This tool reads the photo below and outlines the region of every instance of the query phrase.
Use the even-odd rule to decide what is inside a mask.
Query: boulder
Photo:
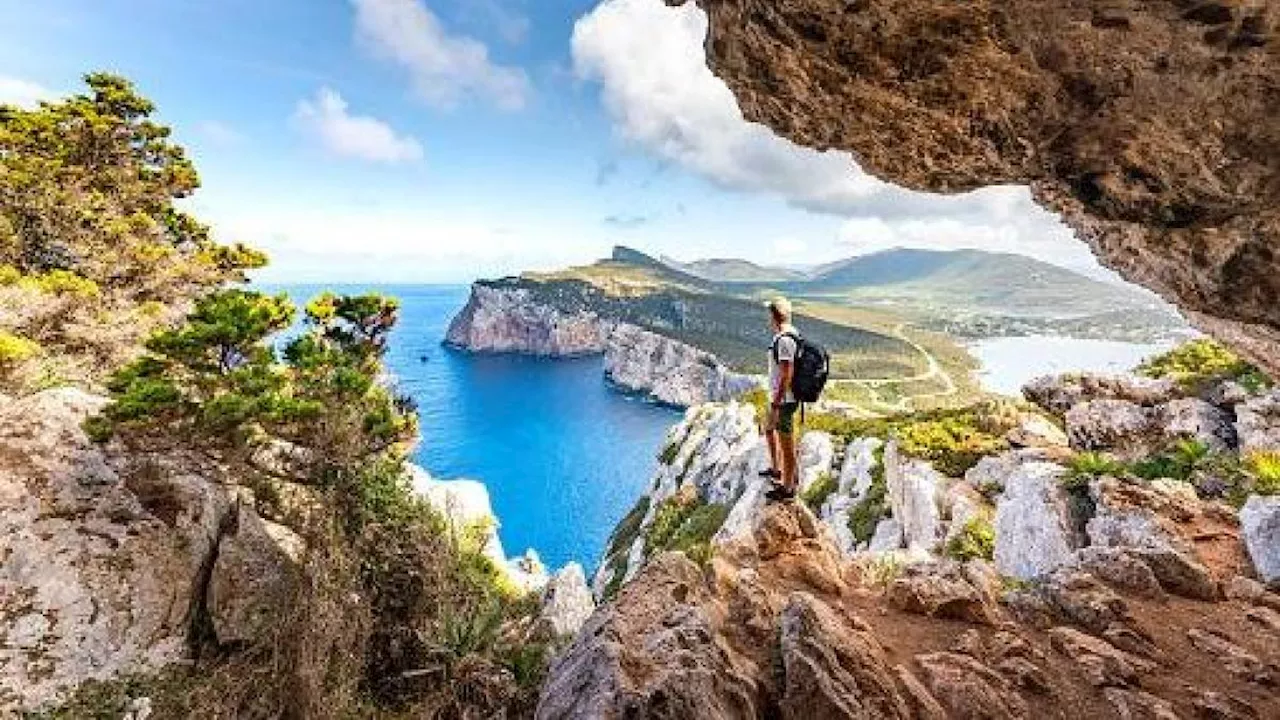
[[[1077,405],[1098,400],[1120,400],[1144,407],[1151,407],[1173,399],[1179,394],[1175,383],[1166,379],[1153,379],[1131,375],[1117,374],[1073,373],[1036,378],[1023,387],[1023,394],[1028,400],[1055,415],[1062,416]]]
[[[877,523],[873,535],[868,544],[867,551],[875,553],[882,553],[896,551],[903,548],[903,530],[901,525],[895,518],[883,518]]]
[[[895,443],[891,442],[886,447],[884,455],[884,471],[893,517],[901,524],[905,546],[908,550],[920,552],[933,552],[941,540],[942,532],[940,505],[947,480],[926,462],[901,455]]]
[[[835,448],[831,434],[819,431],[805,432],[801,439],[797,451],[799,462],[799,478],[801,491],[807,489],[822,476],[834,477]]]
[[[1280,583],[1280,496],[1261,496],[1255,495],[1250,497],[1242,508],[1239,515],[1242,534],[1246,548],[1257,572],[1264,582],[1273,585]]]
[[[232,519],[220,541],[208,588],[207,607],[219,645],[244,644],[267,638],[278,625],[280,608],[289,606],[291,597],[297,592],[305,544],[301,537],[287,527],[259,518],[247,503],[240,503],[228,516]]]
[[[175,456],[173,464],[138,468],[128,465],[114,447],[95,445],[83,434],[82,423],[106,404],[106,400],[74,389],[59,388],[0,403],[0,627],[0,715],[16,714],[47,704],[83,682],[151,671],[185,658],[189,608],[200,599],[199,569],[208,564],[230,504],[223,487],[199,474],[199,467]]]
[[[839,478],[839,492],[850,497],[855,502],[859,501],[873,482],[875,468],[881,462],[875,452],[884,445],[879,438],[857,438],[847,443]]]
[[[887,596],[890,605],[905,612],[984,624],[994,624],[999,614],[995,607],[993,597],[982,578],[976,582],[972,572],[967,572],[964,565],[952,560],[940,560],[908,565],[890,585]]]
[[[1069,561],[1075,548],[1080,546],[1073,518],[1071,501],[1061,482],[1065,470],[1060,466],[1039,461],[1016,466],[1001,483],[1004,489],[996,502],[995,531],[995,563],[1001,573],[1024,580],[1044,575]]]
[[[1068,445],[1068,439],[1064,431],[1046,417],[1036,413],[1022,413],[1018,419],[1017,425],[1006,434],[1006,438],[1012,447],[1017,448],[1048,447],[1062,447]]]
[[[1113,399],[1100,399],[1077,404],[1066,411],[1065,420],[1071,447],[1078,450],[1091,451],[1109,451],[1126,458],[1135,458],[1145,456],[1155,448],[1161,439],[1152,409],[1127,400]]]
[[[1236,406],[1236,421],[1235,430],[1239,440],[1239,447],[1242,452],[1255,451],[1280,451],[1280,388]]]
[[[913,716],[899,692],[884,649],[860,620],[846,621],[809,593],[794,593],[780,617],[780,646],[783,677],[780,706],[783,718],[806,720],[817,718],[895,718],[906,720]]]
[[[1095,514],[1085,526],[1091,546],[1121,548],[1128,550],[1148,565],[1164,589],[1171,593],[1198,599],[1211,600],[1220,598],[1220,588],[1207,567],[1203,564],[1189,541],[1180,534],[1178,526],[1199,515],[1199,504],[1189,487],[1158,483],[1144,484],[1123,481],[1112,478],[1103,478],[1091,484],[1090,492],[1096,509]]]
[[[1160,405],[1157,409],[1154,420],[1166,440],[1190,439],[1203,443],[1213,451],[1224,452],[1236,445],[1236,433],[1232,423],[1232,416],[1227,412],[1203,400],[1195,398],[1182,398]]]

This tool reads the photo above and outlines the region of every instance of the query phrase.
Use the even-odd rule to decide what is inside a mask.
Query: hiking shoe
[[[776,480],[781,479],[781,471],[774,469],[768,469],[758,472],[758,477]]]
[[[770,490],[765,493],[767,500],[774,502],[789,502],[795,499],[796,495],[795,490],[789,489],[783,486],[775,484]]]

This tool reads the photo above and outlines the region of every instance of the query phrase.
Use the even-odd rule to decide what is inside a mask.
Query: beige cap
[[[788,299],[782,296],[777,296],[765,302],[765,307],[777,315],[784,319],[790,319],[792,316],[792,304]]]

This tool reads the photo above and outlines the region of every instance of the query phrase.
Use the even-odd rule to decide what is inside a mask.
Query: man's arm
[[[790,388],[794,372],[794,362],[791,360],[782,360],[778,362],[779,371],[778,375],[779,379],[777,386],[772,389],[772,405],[775,407],[779,406],[785,402],[787,391]]]

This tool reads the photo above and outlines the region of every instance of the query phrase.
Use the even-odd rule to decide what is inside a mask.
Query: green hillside
[[[669,266],[709,281],[724,283],[744,283],[791,282],[804,280],[807,276],[803,271],[785,268],[762,266],[742,259],[726,258],[717,258],[700,260],[684,263],[663,257],[663,262]]]
[[[1022,317],[1047,318],[1070,318],[1129,309],[1161,310],[1159,301],[1145,291],[1099,280],[1024,256],[968,250],[938,251],[899,249],[854,258],[827,266],[808,279],[786,286],[794,294],[840,298],[853,302],[859,301],[900,304],[920,311],[941,308]]]

